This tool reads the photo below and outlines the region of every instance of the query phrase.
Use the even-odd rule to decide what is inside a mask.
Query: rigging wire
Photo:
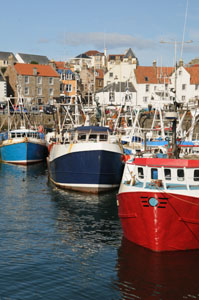
[[[183,33],[182,44],[181,49],[181,53],[180,57],[182,60],[183,52],[184,41],[185,33],[187,19],[188,8],[188,4],[189,0],[187,0],[187,2],[185,14],[184,28]]]

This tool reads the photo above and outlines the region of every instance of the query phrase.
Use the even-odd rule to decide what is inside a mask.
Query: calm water
[[[117,213],[116,198],[116,192],[114,192],[99,196],[64,191],[57,189],[48,182],[46,166],[42,164],[26,167],[21,167],[4,164],[0,164],[0,296],[0,300],[25,299],[82,299],[102,300],[137,299],[199,299],[199,251],[168,253],[154,253],[131,243],[122,238],[121,228]]]

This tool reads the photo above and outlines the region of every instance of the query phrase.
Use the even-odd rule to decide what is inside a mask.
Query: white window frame
[[[53,85],[54,81],[54,78],[53,77],[49,77],[49,84],[52,85]]]
[[[24,95],[29,95],[29,87],[26,87],[25,85],[24,90]]]
[[[37,94],[41,96],[42,94],[42,88],[40,87],[38,87],[37,92]]]
[[[40,76],[37,77],[37,82],[38,84],[42,84],[42,77]]]
[[[49,90],[49,96],[53,96],[54,94],[54,90],[55,89],[51,88]]]
[[[72,92],[72,84],[66,84],[65,88],[67,92]]]
[[[25,84],[29,84],[29,76],[24,76],[24,82]]]

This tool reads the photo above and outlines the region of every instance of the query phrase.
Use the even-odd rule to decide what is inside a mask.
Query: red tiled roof
[[[99,51],[95,50],[90,50],[84,53],[85,54],[88,56],[96,56],[94,55],[101,53]]]
[[[190,84],[199,84],[199,68],[198,66],[194,66],[192,67],[188,67],[184,69],[190,74]]]
[[[65,62],[61,61],[56,61],[54,62],[57,69],[65,69]]]
[[[16,63],[14,66],[17,73],[21,75],[32,76],[33,76],[33,69],[36,68],[37,70],[37,74],[38,76],[49,77],[59,77],[59,74],[49,65],[30,64],[19,63]]]
[[[157,75],[157,71],[155,67],[151,66],[146,67],[144,66],[138,66],[135,71],[135,73],[136,79],[138,84],[148,84],[146,83],[153,84],[157,84],[158,82]]]
[[[147,84],[147,83],[151,84],[155,84],[167,82],[168,77],[169,77],[174,69],[173,67],[163,67],[145,66],[138,66],[135,71],[135,72],[137,83],[142,84]]]

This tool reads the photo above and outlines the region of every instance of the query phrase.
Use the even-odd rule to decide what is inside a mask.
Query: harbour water
[[[176,252],[170,253],[155,253],[126,241],[122,236],[122,231],[118,215],[116,201],[116,191],[98,196],[60,190],[48,182],[46,165],[44,163],[25,167],[4,164],[0,164],[0,300],[47,299],[87,300],[156,299],[174,300],[181,299],[199,299],[199,251]]]

